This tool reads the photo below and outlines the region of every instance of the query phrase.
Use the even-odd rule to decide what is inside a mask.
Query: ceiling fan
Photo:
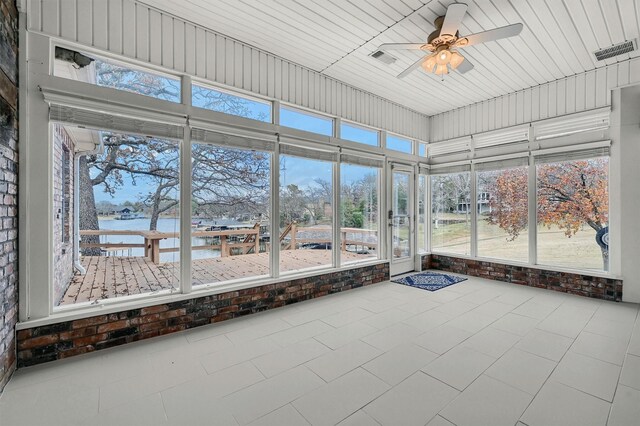
[[[417,61],[396,77],[402,78],[421,66],[427,72],[442,76],[448,73],[450,69],[463,74],[473,69],[473,65],[456,50],[469,46],[518,35],[524,26],[520,23],[501,27],[462,37],[459,35],[458,28],[467,10],[467,4],[455,3],[449,6],[445,16],[437,17],[434,23],[436,29],[429,36],[426,43],[389,43],[380,45],[378,49],[382,51],[397,50],[420,50],[428,54]]]

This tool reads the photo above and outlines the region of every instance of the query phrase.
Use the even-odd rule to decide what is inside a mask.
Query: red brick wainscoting
[[[622,301],[622,280],[612,279],[574,273],[560,272],[528,267],[508,265],[497,263],[432,254],[422,257],[422,269],[434,269],[517,284],[547,289],[599,299],[618,301]]]
[[[15,327],[18,317],[18,213],[17,209],[18,199],[18,116],[18,13],[15,0],[0,0],[0,394],[16,367],[16,356]]]
[[[28,366],[98,350],[225,320],[343,291],[389,280],[389,263],[379,264],[257,287],[131,310],[20,330],[17,334],[18,357],[18,367]]]

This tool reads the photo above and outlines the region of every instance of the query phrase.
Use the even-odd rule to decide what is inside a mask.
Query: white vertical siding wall
[[[492,99],[432,116],[430,123],[431,132],[430,141],[440,141],[515,125],[611,105],[611,89],[640,82],[640,58],[636,58],[565,78]]]
[[[28,0],[27,18],[29,30],[100,49],[228,86],[233,87],[404,135],[427,141],[429,118],[425,115],[325,76],[321,74],[172,16],[131,0]]]

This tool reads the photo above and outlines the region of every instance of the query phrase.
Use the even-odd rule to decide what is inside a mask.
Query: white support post
[[[280,124],[280,101],[276,100],[272,102],[272,120],[273,124],[278,125]]]
[[[333,163],[333,182],[332,186],[333,190],[332,208],[333,216],[332,221],[333,225],[332,242],[333,267],[340,267],[342,242],[341,241],[341,226],[340,193],[340,152],[337,155],[337,162]]]
[[[26,16],[21,13],[20,64],[20,100],[19,104],[20,124],[19,128],[20,154],[19,180],[21,191],[18,201],[18,208],[21,213],[19,223],[19,315],[21,321],[49,316],[53,310],[54,250],[53,232],[54,224],[53,193],[53,148],[51,128],[48,117],[49,107],[42,99],[37,80],[48,76],[50,68],[51,50],[48,38],[32,33],[26,38]],[[33,267],[34,258],[41,262],[41,266]],[[47,176],[46,183],[43,183],[42,175]],[[30,57],[38,60],[29,61]]]
[[[528,244],[529,250],[529,264],[533,265],[537,265],[537,189],[536,168],[533,155],[529,155],[528,180],[528,234],[529,240]]]
[[[279,205],[280,183],[280,169],[279,138],[275,151],[271,156],[271,177],[270,181],[271,189],[270,205],[271,209],[270,216],[270,242],[269,257],[271,277],[275,278],[279,278],[280,248],[280,218]]]
[[[188,125],[185,129],[180,151],[180,289],[182,293],[190,293],[192,289],[191,223],[192,213],[192,175],[191,166],[192,162],[191,155],[192,148],[191,141],[191,129]],[[189,110],[192,102],[191,95],[191,78],[187,76],[182,76],[181,85],[182,102]]]
[[[475,168],[475,164],[472,163],[470,173],[470,197],[469,208],[471,209],[470,216],[471,224],[470,228],[471,236],[471,241],[470,254],[473,258],[477,257],[477,210],[478,206],[477,199],[477,181]]]
[[[425,183],[426,189],[425,194],[425,215],[426,237],[425,247],[428,253],[432,253],[432,207],[431,203],[432,197],[431,180],[431,176],[427,175],[425,178]]]

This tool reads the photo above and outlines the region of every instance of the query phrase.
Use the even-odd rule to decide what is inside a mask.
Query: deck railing
[[[133,243],[101,241],[96,243],[80,242],[80,248],[99,248],[100,250],[111,251],[140,248],[144,250],[144,257],[148,257],[153,263],[160,264],[160,253],[177,252],[180,247],[160,247],[160,241],[172,238],[180,239],[180,234],[176,232],[144,231],[130,230],[80,230],[80,236],[140,236],[144,241],[140,243]],[[236,254],[260,253],[260,223],[251,228],[209,231],[205,230],[192,230],[191,237],[206,238],[216,242],[216,244],[193,245],[191,250],[219,250],[222,258]],[[331,244],[331,228],[300,228],[296,223],[287,225],[279,237],[283,250],[296,250],[307,244]],[[348,246],[362,247],[368,249],[377,249],[377,242],[366,241],[357,239],[348,239],[348,234],[361,234],[365,236],[377,236],[377,231],[373,230],[354,228],[341,228],[341,250],[346,251]],[[307,233],[317,234],[312,237],[303,237]]]

